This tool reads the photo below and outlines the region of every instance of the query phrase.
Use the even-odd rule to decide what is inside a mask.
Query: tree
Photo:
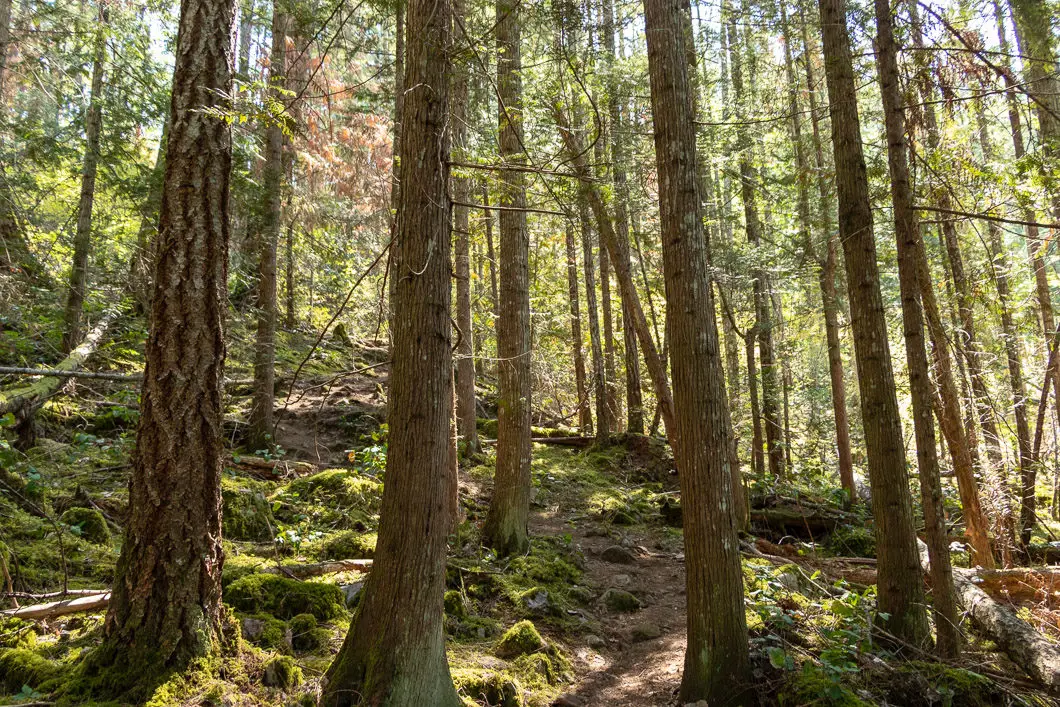
[[[697,184],[694,91],[689,74],[688,54],[691,29],[686,5],[679,0],[645,0],[645,17],[657,167],[660,177],[660,211],[672,366],[676,435],[670,434],[681,484],[686,560],[688,638],[680,694],[681,703],[706,700],[712,704],[738,704],[747,702],[748,646],[743,604],[743,589],[729,453],[731,443],[714,303]]]
[[[81,175],[81,186],[74,244],[74,250],[65,309],[63,336],[61,348],[64,353],[68,353],[76,347],[81,337],[81,320],[88,275],[88,263],[91,247],[96,180],[100,153],[100,140],[102,128],[102,98],[108,9],[101,1],[98,10],[98,23],[93,57],[90,95],[85,124],[86,143]]]
[[[233,0],[183,0],[177,41],[153,289],[151,321],[130,490],[128,519],[104,629],[104,643],[90,659],[86,672],[99,676],[102,689],[134,701],[149,693],[152,683],[210,653],[221,630],[221,566],[222,378],[225,349],[226,284],[229,225],[228,200],[231,163],[230,127],[210,113],[224,107],[222,97],[230,91],[230,53]]]
[[[410,0],[407,11],[408,43],[402,135],[402,178],[392,259],[396,286],[389,408],[389,449],[374,567],[341,650],[326,674],[321,707],[367,704],[395,707],[460,706],[444,654],[443,601],[447,537],[453,518],[449,502],[450,486],[452,394],[450,232],[448,184],[451,3],[446,0]]]
[[[513,0],[498,0],[496,5],[497,79],[499,134],[499,151],[502,162],[514,168],[501,170],[500,220],[500,303],[497,333],[499,366],[498,387],[498,433],[496,469],[493,495],[483,532],[486,543],[503,556],[523,551],[528,544],[527,525],[530,495],[531,420],[531,355],[529,277],[529,232],[527,227],[525,173],[517,169],[527,161],[523,144],[523,125],[520,4]]]
[[[859,377],[862,412],[878,552],[878,621],[900,639],[918,645],[929,639],[910,494],[906,477],[905,451],[892,368],[880,282],[865,161],[862,147],[845,0],[822,0],[819,4],[826,79],[828,86],[839,210],[839,227],[850,296],[851,319]]]
[[[573,226],[568,225],[565,232],[565,243],[567,262],[568,291],[571,325],[571,333],[578,401],[578,415],[579,427],[583,434],[592,432],[592,421],[586,377],[579,297],[577,248]]]

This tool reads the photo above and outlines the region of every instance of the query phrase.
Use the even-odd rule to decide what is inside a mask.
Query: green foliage
[[[864,526],[848,525],[839,525],[830,535],[827,542],[828,549],[836,555],[859,557],[876,557],[876,539],[873,530]]]
[[[301,520],[309,520],[317,527],[343,528],[347,529],[374,524],[381,503],[382,483],[373,477],[350,470],[340,469],[330,469],[292,482],[275,496],[273,510],[277,519],[287,523],[295,523]]]
[[[234,581],[227,589],[224,595],[225,602],[236,609],[250,614],[267,613],[282,619],[289,619],[300,614],[311,614],[322,622],[346,616],[345,597],[340,588],[332,584],[299,581],[271,574],[251,574]]]

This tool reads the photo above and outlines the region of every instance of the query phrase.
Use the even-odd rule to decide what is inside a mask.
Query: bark
[[[107,673],[107,689],[116,693],[141,693],[149,686],[145,676],[160,677],[210,653],[221,628],[221,476],[223,464],[222,396],[231,160],[231,132],[228,124],[209,115],[209,110],[226,108],[221,101],[231,90],[230,55],[233,0],[183,0],[176,51],[152,305],[151,329],[146,346],[146,372],[141,394],[141,412],[129,494],[129,514],[101,647],[86,666],[88,674]]]
[[[605,431],[605,437],[617,431],[618,406],[616,380],[617,376],[615,363],[616,355],[615,348],[613,311],[611,297],[611,261],[606,247],[600,247],[598,251],[599,257],[602,332],[601,330],[603,349],[607,417],[597,426]]]
[[[454,276],[456,283],[456,325],[460,332],[456,356],[456,414],[458,438],[461,442],[460,451],[466,455],[479,452],[476,416],[475,369],[471,290],[469,208],[455,203],[453,207],[455,237]],[[467,144],[468,96],[469,75],[464,64],[456,67],[452,83],[452,131],[454,152],[458,159],[463,159]],[[454,201],[468,203],[470,194],[470,179],[465,176],[454,176],[452,186]],[[462,21],[466,13],[464,0],[456,0],[453,4],[454,12]]]
[[[578,265],[576,243],[573,227],[568,225],[566,232],[566,249],[569,305],[571,320],[573,355],[575,371],[579,430],[584,434],[591,434],[592,420],[586,377],[579,297],[578,280]]]
[[[284,136],[280,121],[288,117],[286,112],[282,115],[271,115],[265,131],[262,214],[258,239],[258,268],[256,310],[256,329],[254,353],[254,389],[250,413],[247,444],[250,449],[267,449],[273,446],[275,375],[275,343],[278,314],[277,287],[277,252],[282,219],[284,176],[283,154]],[[274,0],[272,24],[272,42],[269,67],[269,84],[270,100],[281,106],[288,102],[283,93],[287,85],[286,48],[288,17],[280,5],[284,0]]]
[[[107,607],[110,603],[111,593],[105,590],[72,598],[43,604],[37,604],[0,612],[0,617],[9,618],[15,618],[27,621],[32,620],[47,620],[61,616],[77,613],[92,611],[98,611]]]
[[[527,225],[525,173],[517,168],[500,172],[501,206],[516,210],[500,210],[500,316],[497,328],[499,369],[498,392],[498,445],[493,497],[483,532],[486,543],[501,555],[523,552],[528,544],[527,524],[529,511],[531,440],[531,330],[529,292],[529,233]],[[515,0],[496,0],[496,21],[499,152],[502,163],[523,166],[527,160],[523,149],[523,115],[521,45],[521,7]]]
[[[917,250],[919,231],[910,182],[905,115],[899,81],[898,52],[889,0],[875,0],[877,34],[876,49],[879,80],[883,102],[896,241],[905,346],[912,406],[922,504],[929,557],[938,654],[944,659],[955,659],[960,653],[959,621],[953,590],[953,571],[951,566],[932,408],[933,392],[930,378],[917,269]]]
[[[774,352],[773,325],[770,278],[766,269],[757,262],[752,273],[755,317],[754,334],[757,339],[759,356],[761,362],[762,414],[769,474],[775,478],[783,478],[785,474],[785,461],[780,406],[780,389]],[[758,261],[762,258],[761,236],[763,229],[757,203],[757,190],[758,174],[753,163],[753,144],[745,123],[742,119],[737,125],[737,148],[740,152],[740,180],[747,239]],[[742,106],[747,99],[743,79],[743,62],[735,23],[730,15],[728,19],[728,51],[738,118],[743,116]]]
[[[65,308],[63,336],[61,350],[66,353],[73,349],[81,337],[81,321],[88,276],[88,262],[91,249],[95,187],[99,161],[102,124],[102,96],[106,47],[106,28],[110,11],[101,3],[98,12],[98,25],[92,67],[90,95],[85,124],[86,144],[81,173],[81,184],[72,262]]]
[[[597,304],[596,277],[592,246],[592,230],[588,207],[583,198],[579,204],[579,218],[582,240],[585,278],[586,306],[588,321],[592,370],[592,378],[597,421],[596,432],[598,440],[605,441],[608,435],[606,422],[608,413],[606,398],[606,379],[604,371],[603,353]]]
[[[328,671],[320,705],[330,707],[366,704],[396,707],[455,707],[460,704],[446,662],[443,625],[447,536],[451,525],[452,400],[450,229],[448,138],[451,5],[447,0],[410,0],[408,7],[408,52],[404,122],[401,127],[402,156],[406,166],[398,208],[394,260],[396,279],[393,355],[391,372],[389,452],[377,547],[372,572],[343,646]]]
[[[692,33],[686,5],[679,0],[645,0],[645,20],[660,199],[664,268],[675,396],[670,437],[680,475],[686,555],[687,619],[687,646],[680,695],[681,703],[706,700],[715,705],[750,703],[748,644],[734,497],[734,475],[730,460],[731,436],[707,250],[697,183],[694,92],[687,62]]]
[[[484,227],[489,265],[491,301],[491,309],[495,323],[499,318],[500,304],[497,279],[497,263],[493,237],[493,217],[491,209],[487,208],[483,210]],[[486,182],[482,182],[482,204],[488,208],[490,204],[489,191]]]
[[[294,219],[288,222],[285,240],[285,316],[284,325],[286,329],[293,330],[296,323],[296,303],[295,282],[294,227]]]
[[[919,646],[930,638],[923,600],[911,499],[906,476],[905,450],[887,334],[887,326],[881,293],[865,159],[863,153],[845,0],[821,0],[820,5],[821,28],[830,107],[839,209],[839,228],[850,294],[851,319],[858,368],[862,411],[879,561],[878,621],[897,637]]]
[[[751,456],[753,471],[757,477],[764,478],[765,472],[765,458],[761,416],[760,400],[758,388],[758,378],[757,363],[755,353],[755,339],[753,325],[744,338],[750,405],[750,410],[752,421],[752,452]]]

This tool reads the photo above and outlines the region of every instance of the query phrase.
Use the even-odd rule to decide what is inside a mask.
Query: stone
[[[632,583],[632,579],[631,575],[625,574],[619,574],[613,576],[611,580],[612,584],[617,587],[628,587]]]
[[[263,634],[265,627],[265,621],[258,619],[247,617],[242,620],[241,625],[241,632],[243,637],[252,642],[257,640]]]
[[[642,602],[629,592],[620,589],[610,588],[604,594],[602,598],[605,605],[608,609],[617,612],[631,613],[639,610],[642,606]]]
[[[348,584],[340,585],[340,589],[344,592],[346,606],[349,608],[355,607],[359,598],[360,593],[365,583],[361,581]]]
[[[614,545],[607,548],[602,552],[601,557],[604,561],[614,564],[634,564],[635,558],[631,552],[627,549],[618,545]]]
[[[634,627],[630,636],[634,642],[641,642],[651,640],[658,638],[662,635],[662,630],[658,625],[651,623],[643,623]]]
[[[585,644],[591,648],[597,649],[605,647],[607,645],[607,641],[602,637],[592,634],[590,634],[585,637]]]

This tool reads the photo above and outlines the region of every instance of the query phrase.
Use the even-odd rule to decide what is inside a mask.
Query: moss
[[[224,596],[226,603],[240,611],[253,614],[265,612],[284,619],[289,619],[299,614],[311,614],[319,620],[326,621],[346,615],[345,596],[340,588],[331,584],[303,582],[269,574],[252,574],[235,581],[228,588]]]
[[[36,631],[37,625],[31,622],[27,622],[17,618],[0,618],[0,648],[14,649],[19,648],[31,649],[36,643],[37,635]]]
[[[872,683],[892,704],[932,704],[936,703],[974,707],[983,707],[1003,703],[1006,695],[994,682],[981,675],[967,670],[938,663],[922,661],[911,661],[899,665],[894,669],[873,676]]]
[[[365,533],[351,530],[334,534],[314,544],[308,551],[320,560],[359,559],[373,559],[377,540],[376,533]]]
[[[555,666],[551,657],[542,651],[517,657],[512,664],[512,670],[522,678],[522,682],[532,689],[539,690],[556,684],[562,680],[562,672]]]
[[[307,517],[314,523],[339,528],[365,528],[374,523],[380,507],[382,494],[382,484],[378,479],[352,470],[332,469],[295,480],[276,496],[279,505],[275,513],[277,518],[285,522],[294,522]]]
[[[287,623],[268,614],[263,613],[245,617],[242,621],[242,635],[244,639],[264,649],[284,651],[289,649],[288,628]]]
[[[857,557],[876,557],[876,541],[874,532],[870,528],[852,525],[839,525],[830,535],[827,542],[827,546],[830,551],[837,555]]]
[[[610,588],[604,594],[602,599],[606,607],[612,611],[619,612],[635,612],[641,608],[642,604],[635,596],[628,592],[620,589]]]
[[[532,622],[528,620],[524,620],[517,623],[504,634],[497,644],[496,649],[497,655],[503,658],[510,658],[539,651],[546,644]]]
[[[225,559],[222,574],[222,588],[225,592],[229,586],[240,578],[260,572],[268,564],[264,558],[256,555],[242,553],[233,545],[225,540],[223,549]]]
[[[451,634],[459,637],[473,639],[483,639],[495,636],[500,633],[500,624],[492,618],[479,616],[469,616],[462,620],[447,620],[447,628]]]
[[[60,670],[60,666],[33,651],[24,649],[11,649],[0,652],[0,685],[5,693],[15,693],[22,690],[24,685],[34,689],[39,689],[56,676]]]
[[[498,432],[498,420],[492,419],[478,418],[476,421],[479,434],[483,437],[491,439],[496,439]]]
[[[315,651],[327,645],[330,639],[330,633],[327,629],[319,627],[317,620],[312,614],[300,614],[291,619],[288,625],[291,635],[292,646],[296,651],[303,652]]]
[[[264,666],[263,685],[285,689],[296,687],[303,682],[303,674],[301,669],[290,656],[278,656],[269,660]]]
[[[85,508],[75,507],[67,510],[60,516],[60,521],[71,528],[72,532],[90,542],[100,545],[104,545],[110,543],[110,533],[105,519],[101,512],[92,508]]]
[[[462,593],[455,590],[448,590],[444,596],[444,607],[446,615],[455,619],[464,619],[468,617],[468,612],[466,602]]]
[[[263,490],[257,485],[226,477],[222,481],[223,521],[223,533],[226,538],[244,541],[271,541],[275,534],[276,522],[269,502]]]
[[[789,682],[781,688],[777,695],[778,704],[784,707],[812,704],[824,707],[872,707],[870,703],[857,696],[850,688],[840,682],[838,678],[813,663],[805,663],[798,672],[792,673]]]
[[[490,707],[521,707],[522,703],[521,697],[523,690],[522,685],[511,675],[502,671],[467,668],[452,670],[453,681],[459,693],[465,698],[471,700],[471,704],[484,704]]]

